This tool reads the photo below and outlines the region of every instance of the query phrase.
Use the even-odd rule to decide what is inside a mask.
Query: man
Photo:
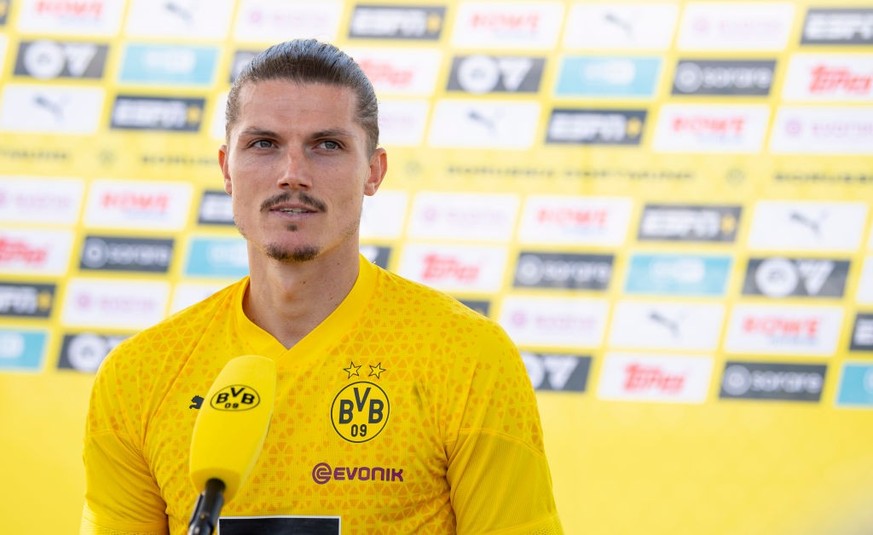
[[[218,529],[236,533],[292,533],[290,526],[322,529],[318,533],[560,533],[535,397],[518,352],[499,326],[449,297],[367,263],[359,253],[359,225],[364,195],[375,195],[387,170],[386,150],[378,147],[377,106],[373,88],[354,61],[333,46],[308,39],[281,43],[260,54],[238,77],[228,97],[226,141],[218,156],[237,227],[247,241],[250,276],[123,342],[105,360],[96,377],[88,417],[84,455],[87,483],[82,533],[184,533],[199,491],[188,478],[188,453],[198,403],[229,359],[249,353],[274,359],[279,377],[271,427],[251,477],[224,507]]]

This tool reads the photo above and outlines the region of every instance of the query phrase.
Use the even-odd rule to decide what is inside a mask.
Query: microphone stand
[[[224,482],[216,478],[211,478],[206,483],[205,489],[199,496],[189,524],[188,535],[211,535],[214,533],[221,509],[224,503],[224,498],[223,493],[226,488]]]

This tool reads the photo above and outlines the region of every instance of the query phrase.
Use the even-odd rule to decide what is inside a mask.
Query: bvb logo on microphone
[[[387,422],[390,411],[389,401],[386,393],[382,388],[372,382],[360,381],[346,386],[334,398],[331,408],[331,420],[334,428],[339,435],[347,441],[355,443],[362,443],[373,439],[383,430]]]
[[[243,385],[229,385],[218,390],[212,397],[210,401],[210,406],[216,410],[227,411],[242,411],[249,410],[257,406],[260,402],[260,395],[251,387]]]

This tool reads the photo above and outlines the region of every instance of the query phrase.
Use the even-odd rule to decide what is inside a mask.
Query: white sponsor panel
[[[365,196],[364,200],[360,228],[360,236],[364,239],[392,239],[399,238],[403,232],[408,200],[408,194],[401,191],[381,190],[373,196]]]
[[[861,243],[868,207],[862,202],[773,201],[760,201],[756,204],[751,223],[748,241],[749,248],[772,251],[855,252]]]
[[[170,314],[173,314],[208,297],[226,286],[226,284],[220,283],[209,284],[205,283],[180,282],[174,287],[172,302],[170,306]]]
[[[719,343],[724,314],[724,305],[717,303],[687,303],[656,301],[619,301],[615,307],[611,324],[609,343],[611,347],[634,349],[660,349],[708,351],[716,349]]]
[[[783,100],[828,101],[845,102],[849,101],[870,102],[873,98],[873,55],[793,54],[789,63],[783,88]]]
[[[61,322],[66,326],[103,328],[108,327],[139,329],[155,324],[166,316],[170,287],[168,282],[149,280],[90,279],[74,278],[68,281]]]
[[[93,0],[81,1],[59,0],[24,0],[14,4],[18,11],[17,29],[22,32],[31,33],[81,35],[92,37],[105,37],[114,35],[118,32],[126,0]]]
[[[457,245],[409,244],[404,247],[398,273],[410,279],[447,292],[496,292],[502,287],[506,269],[508,252],[504,247],[467,246]]]
[[[609,305],[607,300],[578,297],[535,297],[510,295],[503,299],[499,318],[499,322],[516,344],[523,346],[538,347],[587,348],[598,347],[602,342]]]
[[[379,98],[379,137],[380,145],[389,147],[394,146],[404,147],[411,146],[418,146],[422,143],[429,109],[429,102],[425,100],[409,100],[383,99]]]
[[[0,109],[0,130],[31,133],[87,135],[96,133],[102,113],[104,90],[96,87],[82,87],[51,85],[8,84],[4,89]]]
[[[729,321],[725,345],[727,351],[735,353],[784,354],[790,355],[831,356],[836,350],[840,332],[843,314],[842,308],[834,306],[813,307],[809,306],[799,306],[738,304],[734,306]]]
[[[452,43],[455,47],[486,48],[499,49],[503,48],[552,49],[560,32],[564,10],[563,2],[541,0],[537,2],[496,3],[490,2],[462,2],[458,7],[454,25]]]
[[[719,105],[718,107],[707,105],[664,104],[661,108],[656,127],[653,145],[654,150],[662,152],[746,153],[755,153],[760,151],[765,137],[770,111],[768,105]]]
[[[739,5],[735,2],[692,2],[685,5],[677,42],[679,50],[771,51],[784,50],[793,26],[795,7],[792,2],[762,2],[744,2]]]
[[[73,225],[78,221],[84,190],[84,182],[78,179],[50,178],[27,176],[0,176],[0,223],[19,223]]]
[[[563,244],[613,246],[621,245],[625,241],[632,207],[632,200],[628,198],[534,195],[527,198],[523,208],[519,232],[519,242],[530,244]]]
[[[843,106],[814,107],[780,106],[776,113],[770,141],[770,151],[776,153],[821,154],[840,155],[869,155],[873,146],[873,108],[860,106],[853,107]]]
[[[442,59],[442,51],[430,48],[423,49],[405,48],[394,48],[383,48],[349,49],[345,51],[353,57],[370,80],[378,95],[429,96],[434,93]]]
[[[608,352],[603,360],[598,387],[598,395],[599,399],[633,401],[687,403],[704,403],[708,393],[713,369],[713,358],[707,355],[686,355],[682,356]]]
[[[479,240],[505,242],[511,240],[520,203],[519,196],[511,194],[490,194],[419,192],[414,199],[408,233],[410,238],[430,238],[460,240]]]
[[[868,305],[873,304],[873,256],[867,256],[864,261],[856,296],[856,301],[860,304]]]
[[[153,0],[132,0],[128,9],[125,31],[128,37],[168,37],[184,39],[203,39],[224,40],[228,33],[235,0],[211,0],[207,2],[200,2],[196,0],[178,0],[167,2],[157,2]]]
[[[193,191],[192,184],[182,182],[134,181],[101,179],[92,181],[83,218],[85,226],[133,229],[160,230],[181,230],[187,222]]]
[[[0,229],[0,274],[45,275],[64,275],[68,270],[73,239],[73,232],[69,230],[6,229]]]
[[[329,42],[335,39],[344,2],[335,0],[320,0],[316,2],[289,2],[285,0],[241,0],[235,19],[234,37],[238,41],[261,42],[270,44],[296,38],[314,38]]]
[[[522,102],[442,99],[436,103],[429,135],[429,144],[434,147],[517,149],[527,149],[533,146],[538,127],[540,104],[536,102]]]
[[[563,43],[565,48],[602,49],[663,50],[669,47],[672,41],[677,19],[679,7],[674,3],[646,3],[603,2],[594,4],[575,3],[570,9],[564,31]]]
[[[225,132],[226,118],[225,114],[228,91],[224,91],[218,95],[213,103],[214,108],[213,109],[212,120],[210,130],[210,134],[213,139],[222,140],[226,139]]]

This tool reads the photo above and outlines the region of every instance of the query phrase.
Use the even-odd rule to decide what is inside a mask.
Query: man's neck
[[[292,347],[316,327],[335,310],[352,289],[358,276],[359,266],[357,255],[352,259],[340,259],[333,255],[317,258],[306,262],[286,263],[260,258],[252,263],[250,254],[250,284],[243,302],[243,309],[250,320],[272,335],[287,348]]]

